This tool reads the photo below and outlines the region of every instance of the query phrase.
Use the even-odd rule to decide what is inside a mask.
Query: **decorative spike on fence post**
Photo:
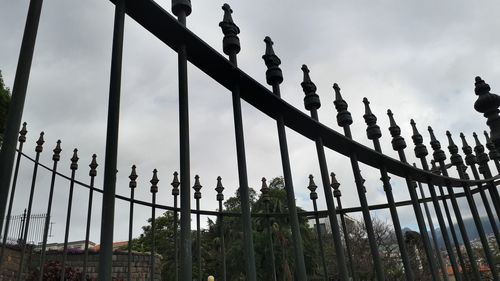
[[[223,21],[219,23],[219,27],[220,26],[224,35],[223,42],[223,50],[226,55],[238,54],[241,48],[239,39],[237,35],[240,33],[239,27],[234,23],[231,15],[233,11],[229,5],[225,3],[222,7],[224,14]]]
[[[485,149],[483,145],[481,143],[477,135],[474,131],[473,136],[475,140],[475,144],[474,151],[476,155],[479,166],[479,172],[485,176],[485,178],[489,178],[489,169],[488,164],[489,158],[487,154],[485,153]]]
[[[136,180],[138,177],[137,173],[136,172],[136,165],[133,165],[131,168],[131,174],[129,176],[130,181],[129,184],[129,188],[134,189],[137,187],[137,183]]]
[[[191,13],[192,9],[190,0],[172,0],[172,11],[174,15],[179,16],[180,13],[184,12],[185,14],[185,16],[189,16]]]
[[[308,69],[307,65],[303,64],[301,68],[303,72],[303,81],[301,84],[304,94],[305,92],[304,102],[305,108],[308,110],[316,109],[316,110],[320,108],[321,105],[319,96],[316,94],[316,90],[317,90],[316,86],[311,80],[309,74],[310,70]]]
[[[215,189],[217,193],[217,201],[222,201],[224,200],[224,196],[223,192],[224,188],[222,184],[222,179],[219,175],[217,178],[217,184]]]
[[[448,144],[448,149],[451,155],[450,158],[451,164],[459,168],[460,170],[460,167],[464,166],[464,163],[461,155],[459,154],[458,153],[459,150],[457,145],[453,141],[451,133],[448,131],[446,131],[446,135],[448,139],[449,145]]]
[[[422,136],[417,129],[415,121],[412,118],[410,121],[412,128],[413,133],[412,138],[413,141],[415,146],[414,151],[417,158],[422,158],[427,156],[428,155],[428,151],[426,147],[423,143],[423,138]]]
[[[341,90],[337,83],[334,83],[333,88],[335,92],[335,98],[334,102],[333,102],[338,113],[337,114],[336,119],[337,117],[337,122],[340,127],[350,126],[353,122],[351,114],[347,109],[348,109],[348,104],[343,98],[340,91]]]
[[[264,177],[261,179],[262,183],[261,188],[260,190],[262,194],[263,202],[267,203],[268,202],[270,201],[269,194],[270,189],[267,184],[267,181],[265,177]]]
[[[43,150],[43,145],[45,141],[44,140],[44,132],[41,132],[39,136],[39,138],[36,143],[37,145],[35,149],[35,152],[42,152]]]
[[[336,177],[335,173],[331,172],[330,177],[331,175],[331,186],[333,190],[333,194],[335,198],[341,197],[341,191],[339,190],[340,184],[337,180]]]
[[[153,171],[153,175],[151,180],[150,181],[151,185],[150,192],[152,193],[156,193],[158,192],[158,188],[157,183],[158,185],[159,180],[157,176],[157,169],[154,169]]]
[[[430,135],[430,140],[431,138],[430,144],[434,151],[433,153],[433,157],[435,161],[441,164],[440,162],[446,160],[446,156],[444,152],[441,148],[440,142],[437,140],[434,134],[433,130],[431,126],[428,126],[428,130]]]
[[[405,140],[401,135],[401,130],[399,126],[396,123],[394,119],[392,111],[390,109],[386,111],[390,121],[390,127],[388,128],[392,137],[391,143],[394,150],[396,151],[405,149],[407,146]]]
[[[22,128],[19,133],[19,137],[18,140],[21,144],[22,143],[26,142],[26,135],[28,131],[27,130],[27,124],[25,121],[22,126]]]
[[[77,163],[79,159],[78,155],[77,154],[78,150],[75,148],[73,151],[73,155],[71,159],[71,163],[70,168],[72,170],[77,170],[78,168],[78,163]]]
[[[266,71],[266,80],[269,85],[281,84],[283,80],[283,76],[282,71],[279,66],[281,63],[281,61],[277,55],[275,55],[273,48],[273,42],[269,36],[266,36],[264,40],[266,44],[266,49],[265,53],[262,57],[268,69]]]
[[[173,175],[174,177],[172,183],[171,181],[172,189],[172,195],[177,196],[179,195],[180,191],[179,192],[179,187],[180,183],[178,177],[178,172],[174,172]]]
[[[314,175],[309,175],[309,184],[307,188],[310,190],[310,198],[311,200],[315,200],[318,199],[318,195],[316,191],[317,187],[317,186],[314,181],[313,176]]]
[[[474,165],[477,163],[477,159],[475,155],[472,152],[472,147],[468,144],[464,134],[461,131],[460,136],[460,137],[462,141],[462,150],[465,155],[465,163],[470,166]]]
[[[200,191],[202,187],[201,183],[200,185],[199,175],[195,175],[195,182],[193,186],[194,191],[195,189],[194,198],[197,199],[201,199],[201,193]]]
[[[366,130],[368,139],[372,140],[377,139],[379,139],[382,135],[380,128],[376,123],[377,121],[377,117],[373,114],[369,105],[370,103],[366,97],[365,98],[364,96],[363,101],[365,108],[365,113],[363,116],[367,125],[367,129]]]
[[[496,147],[500,147],[500,115],[499,117],[500,109],[499,111],[500,103],[500,96],[490,93],[491,88],[481,77],[477,76],[475,79],[475,94],[479,97],[474,104],[475,110],[483,114],[487,119],[487,124],[490,128],[491,134],[491,139],[493,143]]]
[[[500,161],[499,163],[500,158],[500,154],[491,140],[487,131],[484,131],[484,133],[486,140],[486,146],[489,152],[489,156],[491,160],[493,160],[498,171],[500,172]]]

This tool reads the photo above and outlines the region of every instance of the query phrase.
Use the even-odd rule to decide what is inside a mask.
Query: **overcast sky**
[[[415,162],[409,120],[414,117],[428,145],[427,125],[432,125],[443,146],[447,145],[445,130],[450,130],[459,144],[458,132],[464,132],[472,145],[472,131],[480,133],[486,128],[486,119],[474,110],[474,76],[481,75],[495,92],[500,86],[500,40],[497,33],[500,28],[499,3],[495,1],[474,2],[470,1],[272,1],[228,1],[234,11],[233,18],[241,30],[240,38],[242,49],[238,57],[240,68],[265,85],[265,66],[261,58],[265,49],[264,36],[273,38],[276,54],[281,58],[283,71],[282,98],[304,112],[301,64],[307,64],[322,101],[319,113],[321,122],[340,132],[335,119],[332,83],[338,83],[353,115],[353,138],[371,148],[371,142],[366,138],[362,98],[367,97],[382,129],[383,152],[397,158],[391,147],[386,110],[391,108],[409,146],[407,156]],[[44,4],[23,117],[28,124],[27,154],[34,155],[34,144],[40,131],[44,131],[46,143],[41,158],[43,163],[51,165],[52,150],[57,139],[61,139],[63,151],[59,170],[69,175],[69,164],[73,148],[79,148],[80,166],[77,178],[88,183],[88,167],[93,153],[97,153],[99,162],[97,185],[101,188],[104,153],[114,5],[104,0],[46,0]],[[126,17],[121,102],[117,194],[128,195],[128,177],[131,165],[137,165],[138,181],[137,198],[150,201],[149,182],[154,168],[158,168],[159,184],[158,202],[172,205],[171,187],[172,173],[179,168],[178,129],[177,57],[175,53],[131,19]],[[230,93],[190,64],[189,68],[191,175],[200,174],[202,186],[202,209],[216,210],[215,189],[217,175],[223,178],[226,198],[233,195],[238,184],[233,123]],[[275,122],[243,101],[243,117],[250,186],[260,190],[261,177],[273,178],[282,174]],[[29,1],[0,0],[0,67],[7,85],[12,86]],[[312,210],[307,187],[309,173],[316,177],[320,197],[324,199],[314,143],[287,129],[292,170],[298,206]],[[218,24],[222,19],[222,1],[193,1],[193,12],[187,19],[188,27],[222,54],[222,34]],[[360,206],[348,158],[327,150],[328,168],[336,173],[341,184],[344,206]],[[66,180],[57,179],[52,242],[62,241],[69,184]],[[83,240],[88,190],[76,186],[70,240]],[[370,204],[387,202],[377,170],[361,165]],[[13,214],[19,214],[26,207],[33,164],[24,160]],[[40,170],[33,213],[45,213],[50,172]],[[115,240],[127,239],[128,205],[117,201]],[[409,196],[404,182],[394,176],[392,181],[396,200],[407,200]],[[98,242],[100,222],[100,195],[94,205],[92,240]],[[400,208],[401,225],[417,229],[412,208]],[[136,236],[150,214],[149,209],[138,207],[134,223]],[[389,211],[371,213],[390,223]],[[170,12],[170,1],[157,1],[162,6]],[[322,199],[319,207],[326,208]]]

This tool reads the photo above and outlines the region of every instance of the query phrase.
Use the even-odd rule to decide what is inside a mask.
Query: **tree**
[[[0,146],[3,141],[3,137],[6,125],[6,120],[9,106],[11,98],[11,93],[9,88],[5,86],[1,71],[0,69]]]

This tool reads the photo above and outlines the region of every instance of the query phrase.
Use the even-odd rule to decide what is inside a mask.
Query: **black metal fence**
[[[350,127],[353,121],[339,86],[333,85],[338,125],[343,129],[343,135],[320,123],[318,113],[321,103],[307,65],[302,65],[304,104],[309,116],[280,99],[280,85],[283,79],[278,56],[274,53],[272,40],[266,36],[264,59],[267,68],[266,77],[272,91],[257,82],[237,67],[237,55],[240,50],[238,26],[233,22],[231,8],[226,4],[222,7],[224,14],[220,26],[224,35],[223,44],[224,57],[186,28],[186,18],[192,12],[189,0],[172,0],[172,11],[176,19],[151,0],[135,1],[113,0],[116,6],[114,28],[103,188],[96,188],[97,160],[95,154],[90,164],[89,184],[75,179],[79,166],[79,158],[76,148],[71,159],[69,177],[58,171],[61,149],[59,140],[54,150],[52,167],[39,161],[44,142],[41,132],[33,158],[23,153],[27,132],[25,123],[20,131],[16,155],[16,139],[21,117],[42,0],[32,0],[13,90],[12,104],[9,113],[9,120],[1,153],[0,186],[0,217],[10,216],[21,161],[33,161],[32,181],[24,226],[18,276],[21,281],[27,236],[33,226],[30,220],[39,169],[46,169],[52,174],[38,267],[43,270],[51,214],[54,202],[54,183],[58,177],[69,181],[69,198],[61,204],[66,207],[63,259],[63,280],[68,248],[74,188],[87,188],[88,194],[86,237],[83,276],[87,273],[88,244],[92,220],[101,215],[101,224],[98,280],[111,280],[115,207],[117,200],[129,203],[129,241],[128,252],[130,258],[134,207],[141,205],[151,209],[151,232],[155,234],[157,210],[168,210],[174,213],[174,263],[175,280],[189,281],[203,278],[200,251],[201,214],[219,219],[221,248],[217,264],[221,269],[217,280],[226,280],[226,257],[224,223],[229,217],[241,218],[244,279],[252,281],[258,279],[254,248],[252,218],[286,217],[290,226],[295,280],[311,279],[304,257],[305,253],[299,221],[305,217],[316,221],[319,249],[325,249],[324,243],[331,243],[335,252],[335,273],[330,272],[322,250],[321,279],[359,280],[352,268],[356,262],[349,239],[350,235],[344,215],[355,211],[362,214],[366,242],[373,266],[374,276],[377,280],[388,280],[371,211],[382,209],[390,211],[399,260],[402,265],[405,280],[417,280],[414,263],[415,247],[414,237],[402,230],[397,207],[411,206],[418,224],[420,259],[429,280],[449,280],[448,263],[456,280],[499,280],[498,248],[500,241],[497,222],[500,212],[500,198],[498,194],[498,176],[493,176],[490,163],[500,172],[500,153],[494,146],[500,147],[499,97],[489,92],[490,88],[480,77],[476,78],[475,91],[478,96],[475,108],[487,117],[491,132],[491,140],[485,131],[487,153],[478,136],[474,133],[475,148],[469,145],[464,135],[460,134],[463,158],[450,132],[446,133],[449,161],[432,129],[428,127],[432,158],[415,123],[411,121],[415,156],[420,160],[420,167],[409,165],[406,154],[407,144],[392,112],[388,110],[392,148],[400,159],[394,159],[383,154],[380,140],[382,133],[368,100],[364,98],[367,137],[374,143],[371,149],[353,140]],[[130,197],[116,195],[116,176],[123,31],[125,14],[129,16],[172,49],[178,53],[180,164],[172,182],[173,207],[156,204],[159,177],[154,169],[151,181],[151,202],[134,199],[137,175],[133,165],[130,177]],[[219,177],[216,184],[218,211],[200,210],[201,184],[198,176],[192,177],[190,165],[187,63],[189,61],[232,93],[238,168],[240,212],[223,212],[224,197],[222,181]],[[241,99],[276,120],[288,213],[256,213],[251,211],[242,122]],[[326,209],[318,211],[316,185],[312,176],[308,187],[314,211],[297,211],[285,128],[291,129],[315,143]],[[325,148],[345,156],[351,165],[360,206],[353,208],[343,208],[339,183],[327,164]],[[387,204],[369,205],[360,163],[373,167],[379,171],[387,200]],[[480,254],[485,257],[486,271],[480,263],[465,224],[457,198],[465,198],[479,236]],[[396,201],[392,191],[391,176],[403,179],[409,192],[408,201]],[[484,222],[477,208],[479,204],[485,207],[488,225],[493,229],[494,243],[490,243],[484,229]],[[91,214],[95,193],[102,194],[102,214]],[[332,230],[327,236],[321,235],[319,218],[327,218]],[[192,251],[191,214],[196,216],[196,251]],[[436,238],[438,230],[443,239],[447,258],[442,255]],[[152,240],[151,271],[154,265],[156,242]],[[7,221],[3,225],[4,238],[12,228]],[[262,197],[266,199],[269,189],[263,180]],[[430,209],[435,213],[439,229],[435,229]],[[450,169],[456,169],[458,178],[448,176]],[[129,257],[128,272],[130,278],[132,262]],[[5,243],[0,257],[3,263]],[[190,205],[194,194],[195,208]],[[177,217],[181,229],[177,233]]]

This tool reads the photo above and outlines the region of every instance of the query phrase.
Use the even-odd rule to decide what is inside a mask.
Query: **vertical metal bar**
[[[22,154],[23,146],[26,140],[26,136],[27,132],[26,127],[26,122],[24,122],[22,128],[19,133],[19,139],[18,137],[19,144],[19,148],[17,154],[16,164],[15,164],[13,180],[9,200],[5,225],[3,230],[2,245],[0,249],[0,268],[3,263],[3,259],[8,236],[9,234],[9,228],[11,221],[11,216],[16,188],[19,169]],[[1,230],[1,225],[0,228]]]
[[[498,245],[500,245],[500,234],[498,230],[497,223],[497,217],[495,217],[493,213],[484,189],[485,189],[485,185],[479,185],[478,187],[481,198],[489,220],[491,226],[493,231]],[[472,148],[468,144],[463,133],[459,133],[463,144],[462,150],[465,154],[465,162],[471,169],[475,180],[480,180],[479,172],[476,166],[477,160],[476,155],[472,154]],[[490,143],[490,157],[497,157],[497,152],[495,148],[491,146],[492,144],[486,132],[485,133],[487,140],[487,147]]]
[[[224,196],[222,192],[223,192],[224,188],[221,181],[222,180],[220,176],[218,176],[217,179],[217,184],[215,189],[217,192],[217,200],[219,203],[219,235],[221,242],[221,257],[222,277],[222,281],[226,281],[226,259],[225,254],[224,223],[223,206],[222,201],[224,200]]]
[[[388,203],[391,216],[403,264],[405,270],[404,271],[406,280],[414,280],[414,275],[408,255],[406,250],[405,241],[402,231],[393,194],[389,176],[387,172],[387,168],[381,164],[380,169],[381,178]],[[376,123],[377,117],[372,112],[370,108],[368,99],[366,97],[362,100],[365,106],[365,113],[363,116],[367,125],[367,129],[366,130],[368,139],[372,140],[374,147],[377,152],[382,153],[382,151],[379,139],[382,135],[380,128]],[[399,127],[396,125],[391,123],[390,131],[393,137],[393,145],[394,149],[398,149],[402,146],[406,147],[404,140],[399,136],[400,132]],[[398,142],[394,141],[398,136],[400,137]]]
[[[116,180],[119,127],[119,120],[120,98],[122,60],[125,7],[125,0],[116,0],[113,36],[110,83],[107,128],[103,191],[100,244],[99,267],[98,280],[105,281],[111,281],[112,260],[113,252],[114,215],[115,207]]]
[[[337,203],[337,208],[341,221],[341,225],[344,236],[344,241],[346,249],[347,256],[349,264],[349,268],[352,280],[356,280],[357,278],[354,268],[352,251],[351,250],[349,238],[349,231],[346,224],[345,215],[343,211],[342,203],[340,198],[341,196],[341,191],[339,190],[340,184],[337,180],[335,175],[332,171],[331,175],[331,187],[334,189],[333,194],[336,199]]]
[[[471,247],[470,242],[461,214],[453,189],[450,185],[446,185],[447,189],[450,199],[455,215],[463,240],[464,245],[468,254],[473,275],[476,280],[480,280],[480,275],[478,267],[476,263],[476,259]],[[443,176],[448,177],[448,174],[446,169],[444,160],[446,159],[445,153],[441,150],[441,146],[439,142],[435,137],[432,129],[429,125],[428,130],[430,135],[431,141],[430,143],[434,151],[433,156],[434,160],[440,165],[441,172]]]
[[[246,159],[241,108],[240,91],[239,85],[235,83],[232,93],[232,98],[235,132],[239,185],[242,214],[242,222],[244,241],[245,262],[246,272],[246,280],[251,281],[256,281],[256,271],[251,219],[249,190],[247,175]],[[240,50],[239,38],[238,37],[239,29],[233,21],[231,16],[232,10],[228,4],[224,4],[222,8],[224,11],[224,16],[223,20],[219,25],[224,33],[223,46],[224,53],[229,56],[229,61],[235,66],[237,66],[237,54]]]
[[[16,140],[21,122],[33,56],[43,0],[31,0],[29,7],[21,46],[16,73],[13,86],[12,95],[6,121],[6,125],[3,142],[0,151],[0,234],[3,228],[5,213],[7,205],[7,201],[15,155],[16,144]]]
[[[454,274],[457,280],[462,280],[460,271],[455,258],[449,239],[447,230],[434,187],[429,180],[428,185],[434,207],[438,220],[443,238]],[[414,152],[415,150],[415,156],[421,160],[423,170],[429,171],[428,164],[426,158],[428,154],[427,148],[423,143],[423,138],[416,128],[416,124],[412,118],[410,122],[413,132],[412,138],[415,145]],[[461,254],[457,238],[454,230],[454,226],[450,215],[448,207],[443,195],[442,187],[440,185],[439,188],[440,192],[443,197],[443,203],[448,222],[449,222],[451,232],[457,252],[458,257],[462,266],[462,269],[465,270],[465,264]],[[464,274],[464,279],[468,280]]]
[[[297,212],[295,198],[288,148],[286,135],[283,116],[281,114],[277,119],[277,126],[283,172],[285,183],[285,188],[287,196],[287,204],[292,234],[293,245],[297,278],[300,280],[306,280],[307,276],[304,258],[304,253]],[[266,72],[266,80],[270,86],[271,84],[274,94],[280,97],[280,84],[283,80],[281,69],[279,67],[281,61],[275,54],[272,46],[273,43],[270,37],[265,37],[264,41],[266,44],[266,51],[263,57],[268,68]]]
[[[180,195],[181,212],[180,231],[180,279],[183,281],[192,281],[192,266],[191,233],[191,214],[190,210],[191,206],[190,187],[190,159],[189,136],[189,114],[188,91],[187,58],[186,44],[181,44],[178,49],[178,64],[179,110],[179,125],[180,179],[182,191]],[[172,0],[172,11],[177,17],[180,24],[186,26],[186,18],[191,12],[191,4],[190,0]]]
[[[152,211],[151,220],[152,245],[150,259],[150,281],[154,281],[155,269],[156,247],[156,219],[155,215],[156,205],[156,194],[158,190],[158,186],[157,185],[159,181],[157,175],[157,169],[153,169],[153,176],[150,182],[151,184],[150,192],[152,193],[152,204],[151,213]]]
[[[174,218],[173,227],[174,235],[173,233],[174,245],[174,281],[178,281],[178,274],[179,270],[178,261],[178,255],[179,249],[178,251],[179,246],[178,239],[178,209],[177,211],[178,205],[178,198],[177,198],[179,194],[180,193],[179,188],[180,183],[178,179],[178,173],[174,171],[174,178],[171,184],[173,186],[172,193],[173,197],[174,195]]]
[[[500,152],[498,151],[497,150],[495,146],[491,140],[487,131],[484,131],[484,133],[486,140],[486,147],[488,148],[489,154],[489,158],[494,161],[495,166],[498,173],[500,173],[500,160],[499,162],[500,156]]]
[[[84,261],[82,273],[82,280],[86,280],[87,271],[88,257],[89,243],[90,235],[91,219],[93,203],[93,192],[95,177],[97,173],[96,169],[98,165],[96,159],[96,154],[93,154],[91,164],[89,165],[90,169],[89,173],[90,179],[90,185],[88,201],[87,217],[86,226],[85,244],[84,249]]]
[[[469,185],[466,182],[463,187],[465,192],[466,197],[480,238],[486,258],[493,276],[494,280],[498,280],[498,276],[495,263],[493,259],[487,239],[482,224],[481,219],[478,212],[477,207],[472,195]],[[448,149],[449,149],[451,156],[450,158],[452,165],[456,166],[458,173],[460,178],[468,180],[469,178],[465,172],[466,166],[465,167],[462,157],[458,153],[458,148],[455,144],[453,140],[449,131],[446,132],[449,143]]]
[[[472,133],[476,144],[474,148],[474,152],[476,153],[477,161],[479,165],[479,171],[484,177],[486,179],[492,178],[492,174],[488,164],[489,159],[487,154],[484,151],[484,146],[480,142],[478,138],[476,133]],[[493,182],[488,185],[489,192],[494,206],[498,217],[500,217],[500,199],[497,188]]]
[[[56,176],[58,163],[60,159],[60,153],[62,150],[60,146],[61,142],[59,139],[55,148],[53,151],[54,153],[52,158],[53,162],[51,182],[50,185],[49,196],[45,221],[42,245],[40,256],[40,264],[39,266],[40,270],[39,281],[43,280],[44,267],[45,261],[45,254],[50,224],[52,206],[54,189]]]
[[[437,268],[429,238],[428,233],[416,191],[416,185],[407,176],[406,182],[409,193],[419,229],[427,259],[428,264],[433,280],[438,280],[438,268]],[[399,156],[400,161],[404,163],[408,163],[406,157],[404,150],[406,148],[406,144],[404,138],[400,136],[401,132],[399,127],[394,120],[392,112],[389,109],[387,113],[390,120],[391,125],[389,129],[393,138],[392,143],[393,149],[397,151]],[[378,143],[377,145],[381,153],[380,144]]]
[[[312,175],[309,175],[309,183],[308,188],[311,192],[310,193],[310,198],[313,203],[314,214],[315,218],[316,228],[318,239],[318,243],[319,247],[323,273],[324,280],[327,281],[329,277],[328,278],[328,273],[324,251],[323,234],[321,231],[320,222],[318,213],[316,199],[317,201],[318,196],[316,192],[317,186],[314,181]],[[346,233],[344,228],[344,237],[347,242]],[[351,265],[351,257],[349,253],[348,257]],[[351,276],[354,276],[353,272],[351,272]]]
[[[277,281],[275,262],[274,246],[271,227],[269,216],[269,205],[270,197],[269,193],[270,189],[267,185],[266,180],[263,176],[262,181],[262,186],[260,190],[262,194],[262,196],[261,197],[264,203],[265,211],[265,219],[266,229],[268,241],[269,253],[271,260],[270,264],[272,277],[271,275],[271,277],[273,281]]]
[[[72,170],[70,184],[68,203],[66,219],[63,252],[62,268],[61,281],[65,281],[65,267],[67,256],[67,249],[69,236],[71,217],[72,207],[73,195],[75,179],[76,170],[79,168],[77,163],[79,159],[77,155],[77,149],[74,149],[73,157],[71,158],[71,162],[70,169]]]
[[[201,193],[200,191],[202,187],[199,180],[199,176],[195,174],[195,182],[193,188],[195,190],[194,195],[194,197],[196,201],[196,222],[197,226],[196,235],[197,255],[198,271],[198,281],[202,281],[202,277],[201,260],[201,234],[200,215],[199,210],[200,212],[200,204],[199,200],[201,199]]]
[[[443,280],[449,280],[448,278],[448,274],[446,266],[446,264],[443,260],[440,248],[439,247],[436,234],[434,227],[434,226],[430,212],[427,202],[428,201],[424,201],[424,208],[429,226],[435,250],[437,255],[437,259],[442,272],[443,278]],[[419,188],[420,194],[422,199],[426,199],[426,196],[422,186],[421,182],[417,182],[417,184]],[[414,162],[413,166],[416,167],[416,165]]]
[[[35,189],[40,155],[43,150],[43,146],[44,141],[43,137],[45,132],[41,132],[39,138],[36,143],[38,144],[35,149],[36,153],[33,171],[31,186],[29,196],[28,207],[27,212],[25,211],[23,218],[21,237],[21,254],[18,273],[17,280],[21,281],[24,267],[24,262],[26,246],[26,242],[29,228],[32,206],[34,197],[34,193]]]
[[[364,220],[373,261],[376,275],[379,280],[385,280],[383,268],[381,261],[375,236],[366,196],[366,189],[364,186],[364,180],[361,174],[357,158],[357,154],[353,151],[350,155],[350,161],[355,180],[358,196],[360,203]],[[350,127],[352,123],[352,119],[350,114],[347,110],[347,104],[340,94],[340,87],[335,83],[333,87],[335,91],[335,99],[334,103],[338,112],[337,119],[338,124],[343,128],[344,134],[347,138],[352,139]]]
[[[133,241],[132,234],[133,228],[134,206],[134,195],[137,184],[136,180],[138,176],[136,172],[136,167],[134,164],[131,169],[131,173],[129,177],[130,181],[129,182],[130,194],[129,217],[128,241],[127,258],[127,281],[131,281],[132,275],[131,277],[132,261],[132,239]]]
[[[327,165],[323,142],[321,137],[317,137],[315,142],[320,170],[325,196],[330,223],[332,227],[332,232],[336,255],[339,274],[341,280],[349,280],[349,277],[344,255],[343,247],[341,237],[336,211],[335,205],[330,187],[329,171]],[[319,121],[317,110],[320,106],[320,102],[319,97],[316,93],[316,87],[309,77],[307,66],[303,65],[302,69],[304,72],[304,80],[301,85],[306,96],[304,99],[305,108],[310,111],[312,120]]]

